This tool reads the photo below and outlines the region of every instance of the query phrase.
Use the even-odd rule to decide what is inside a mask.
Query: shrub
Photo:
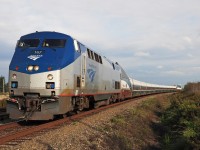
[[[200,100],[200,96],[199,96],[195,94],[189,94],[191,95],[180,93],[182,94],[176,94],[171,97],[171,104],[170,106],[165,112],[162,116],[161,121],[164,126],[165,126],[166,132],[163,138],[164,149],[170,149],[173,147],[179,148],[183,145],[186,149],[189,148],[199,149],[200,147]]]

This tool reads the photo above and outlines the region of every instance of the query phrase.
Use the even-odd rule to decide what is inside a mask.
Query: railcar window
[[[88,57],[91,58],[90,50],[88,49],[87,48]]]
[[[95,53],[94,52],[95,59],[98,63],[99,61],[99,56]]]
[[[115,82],[115,89],[120,89],[120,82],[116,81]]]
[[[42,47],[48,47],[61,48],[65,47],[66,40],[64,39],[45,39],[42,45],[44,46]]]
[[[88,59],[89,58],[95,60],[97,62],[98,62],[102,64],[102,60],[101,56],[98,55],[98,54],[87,48]]]
[[[114,71],[115,69],[114,63],[113,62],[112,64]]]
[[[80,89],[81,84],[81,80],[79,76],[77,78],[77,87],[79,87]]]
[[[17,47],[21,48],[32,47],[38,47],[40,40],[38,39],[22,39],[24,40],[19,40],[17,44]]]
[[[93,51],[89,51],[91,52],[91,57],[94,61],[94,56]]]
[[[100,55],[99,57],[99,61],[102,65],[102,59]]]

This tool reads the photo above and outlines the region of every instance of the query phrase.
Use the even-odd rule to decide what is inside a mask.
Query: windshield
[[[54,47],[61,48],[65,47],[66,40],[64,39],[45,39],[42,45],[44,46],[42,47],[53,47],[56,48]]]
[[[38,47],[40,41],[38,40],[40,39],[22,39],[24,40],[19,40],[17,44],[17,47],[21,48],[32,47]]]

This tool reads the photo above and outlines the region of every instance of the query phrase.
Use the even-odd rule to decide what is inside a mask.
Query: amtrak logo
[[[28,58],[35,61],[36,60],[42,57],[44,55],[31,55],[26,58]]]
[[[93,82],[95,74],[97,74],[95,73],[97,72],[92,69],[87,69],[87,72],[89,76],[90,81]]]

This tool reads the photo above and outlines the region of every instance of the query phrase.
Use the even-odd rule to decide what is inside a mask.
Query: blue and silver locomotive
[[[55,32],[36,32],[22,36],[17,43],[14,55],[9,67],[9,89],[10,97],[7,103],[7,111],[12,119],[25,118],[28,120],[47,120],[52,119],[57,116],[65,114],[71,111],[80,111],[86,108],[94,108],[131,97],[135,95],[148,94],[155,92],[162,92],[175,89],[175,86],[161,86],[143,83],[130,78],[119,64],[110,60],[87,47],[69,35]]]
[[[93,107],[97,107],[103,104],[113,102],[119,99],[131,97],[131,93],[130,88],[126,88],[122,94],[121,91],[121,79],[127,87],[132,87],[128,77],[121,67],[118,64],[111,61],[90,49],[73,38],[71,36],[55,32],[35,32],[21,37],[17,43],[14,55],[9,67],[9,80],[10,98],[7,103],[7,111],[10,115],[10,118],[16,119],[21,117],[25,117],[30,120],[45,120],[52,119],[57,115],[64,114],[70,111]]]

